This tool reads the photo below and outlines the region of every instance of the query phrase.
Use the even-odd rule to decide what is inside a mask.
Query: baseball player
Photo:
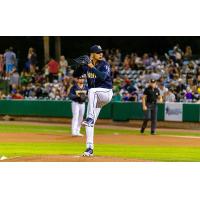
[[[83,152],[83,156],[93,156],[94,142],[93,140],[94,136],[94,126],[99,114],[102,107],[107,104],[111,101],[113,95],[112,86],[112,81],[111,70],[109,65],[103,58],[103,51],[100,45],[95,45],[90,48],[90,58],[87,56],[82,56],[74,60],[81,65],[75,70],[74,75],[75,77],[79,76],[83,74],[86,74],[87,78],[88,88],[88,100],[87,117],[85,121],[84,120],[82,124],[86,126],[86,149],[84,153]]]
[[[85,111],[85,103],[87,96],[86,97],[88,89],[86,85],[84,85],[84,77],[80,76],[82,77],[78,77],[78,78],[75,85],[70,89],[69,97],[72,101],[72,116],[73,114],[72,123],[72,131],[71,133],[73,137],[83,137],[83,134],[80,133],[81,125]]]

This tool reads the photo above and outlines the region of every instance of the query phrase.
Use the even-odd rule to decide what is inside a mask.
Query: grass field
[[[132,158],[150,161],[200,161],[200,146],[172,146],[174,145],[164,146],[161,145],[157,146],[133,145],[105,144],[95,144],[95,156],[105,156],[127,158]],[[6,142],[0,139],[0,154],[7,157],[24,156],[47,155],[80,155],[84,151],[85,147],[85,138],[82,143],[72,142],[65,143],[61,142]],[[33,125],[9,124],[4,125],[0,125],[0,133],[3,133],[6,137],[6,133],[13,133],[15,134],[22,133],[31,134],[29,133],[42,134],[62,135],[70,134],[70,128],[60,125],[55,126],[45,125]],[[95,128],[95,135],[132,135],[139,135],[139,130],[121,129],[117,128]],[[199,137],[195,139],[200,141],[200,132],[188,131],[183,132],[179,131],[170,131],[164,130],[159,132],[159,136],[154,136],[156,137],[168,135],[179,136],[192,136]]]

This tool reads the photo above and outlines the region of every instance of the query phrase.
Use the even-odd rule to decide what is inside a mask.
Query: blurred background
[[[173,37],[167,36],[157,37],[159,36],[151,37],[145,36],[141,37],[133,36],[74,36],[34,36],[2,37],[0,39],[0,99],[39,99],[62,100],[68,100],[69,91],[75,80],[73,78],[74,64],[71,59],[89,53],[89,48],[95,44],[101,45],[104,50],[104,58],[110,65],[113,78],[113,90],[114,92],[113,101],[128,101],[141,102],[141,97],[145,87],[147,87],[150,79],[156,79],[158,83],[158,87],[163,97],[165,102],[189,102],[200,103],[200,37]]]
[[[66,55],[66,58],[76,57],[77,55],[88,53],[89,47],[95,44],[99,44],[105,49],[120,48],[123,55],[134,52],[141,54],[145,52],[150,53],[156,52],[163,55],[166,51],[166,49],[170,49],[173,45],[174,46],[178,43],[182,49],[183,48],[188,45],[192,46],[193,54],[200,54],[200,37],[195,37],[165,36],[153,36],[119,36],[81,36],[64,36],[58,37],[50,36],[48,40],[49,48],[50,49],[49,54],[50,57],[56,57],[56,55],[62,54]],[[38,56],[38,62],[43,65],[45,60],[44,55],[44,45],[45,37],[39,36],[15,36],[0,36],[0,52],[4,52],[7,47],[13,46],[14,50],[18,56],[20,66],[25,62],[27,55],[28,48],[31,47],[36,48]],[[55,47],[57,43],[58,48]]]

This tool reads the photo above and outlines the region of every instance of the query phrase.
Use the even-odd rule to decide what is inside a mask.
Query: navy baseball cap
[[[93,45],[90,49],[90,53],[98,53],[103,52],[103,50],[100,45]]]
[[[85,79],[85,77],[86,76],[82,75],[76,78],[80,79]]]

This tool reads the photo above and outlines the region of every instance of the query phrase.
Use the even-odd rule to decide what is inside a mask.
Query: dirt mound
[[[45,156],[41,156],[23,157],[10,158],[0,161],[1,162],[142,162],[145,160],[133,159],[124,158],[106,157],[100,157],[96,156],[90,157],[74,156],[62,155],[49,155]]]
[[[101,134],[103,135],[95,135],[95,144],[108,144],[129,145],[151,146],[178,146],[185,147],[183,146],[192,147],[200,147],[200,137],[195,137],[187,136],[189,137],[179,136],[163,136],[155,135],[157,136],[147,135],[124,135],[126,134],[121,135],[115,134],[117,135],[111,134],[107,135]],[[85,143],[85,137],[72,137],[71,135],[67,134],[66,135],[62,134],[56,134],[32,133],[0,133],[0,141],[3,142],[18,142],[22,143],[31,142],[57,143]]]

